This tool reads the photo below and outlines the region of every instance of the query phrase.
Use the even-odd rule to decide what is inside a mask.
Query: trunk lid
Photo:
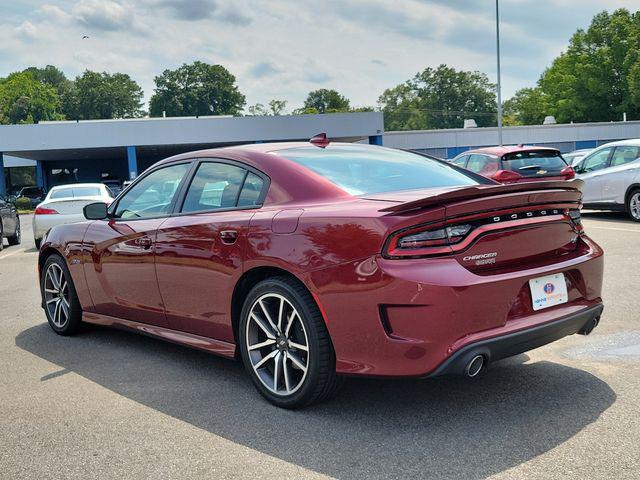
[[[59,199],[47,202],[40,205],[42,207],[56,210],[59,214],[66,215],[82,215],[83,211],[83,207],[91,203],[104,201],[104,198],[91,196],[89,197],[82,197]]]
[[[451,188],[428,192],[394,192],[377,198],[391,204],[380,209],[386,216],[397,219],[392,238],[428,231],[469,226],[469,233],[462,238],[451,239],[448,245],[437,248],[424,248],[424,256],[437,255],[453,256],[467,269],[480,273],[491,270],[517,267],[540,262],[558,261],[558,256],[569,255],[578,247],[582,228],[578,219],[581,196],[581,181],[562,181],[558,182],[532,182],[504,185],[482,185],[471,187]],[[422,256],[419,250],[414,248],[408,256]],[[401,258],[402,249],[393,251]],[[421,198],[416,198],[426,193],[432,193]],[[390,241],[388,245],[401,245]]]

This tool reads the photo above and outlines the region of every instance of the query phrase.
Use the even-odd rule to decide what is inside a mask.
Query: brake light
[[[519,173],[508,170],[499,170],[495,172],[489,177],[494,180],[501,183],[513,183],[523,178]]]
[[[35,215],[42,215],[57,214],[60,213],[53,209],[42,207],[37,207],[34,212]]]
[[[575,178],[575,172],[572,166],[567,166],[559,173],[563,176],[568,180]]]
[[[471,232],[474,227],[468,224],[462,225],[454,225],[436,229],[416,228],[408,231],[400,232],[390,237],[386,250],[386,254],[393,257],[404,256],[419,256],[442,253],[442,247],[446,248],[461,241]]]

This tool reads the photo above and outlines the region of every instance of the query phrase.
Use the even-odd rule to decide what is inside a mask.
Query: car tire
[[[0,220],[0,251],[2,251],[4,247],[4,230],[2,222]]]
[[[336,375],[335,354],[331,340],[322,316],[313,298],[303,285],[288,277],[276,277],[259,282],[249,293],[245,299],[241,314],[238,339],[243,363],[257,390],[271,403],[282,408],[293,409],[306,406],[326,400],[335,394],[342,380]]]
[[[18,216],[16,222],[17,220],[16,229],[13,236],[8,237],[8,241],[9,245],[14,246],[19,245],[21,242],[21,233],[20,220]]]
[[[626,209],[629,216],[633,221],[640,222],[640,189],[635,189],[630,192],[627,198]]]
[[[39,250],[41,245],[42,239],[36,238],[34,238],[34,242],[36,249],[38,249]]]
[[[59,254],[53,254],[47,258],[43,267],[40,281],[43,305],[48,322],[56,334],[67,336],[77,332],[82,322],[82,312],[73,281],[65,261]]]

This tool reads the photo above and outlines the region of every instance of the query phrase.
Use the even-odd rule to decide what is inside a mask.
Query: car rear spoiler
[[[529,192],[533,193],[543,191],[556,190],[554,191],[563,190],[569,192],[580,192],[584,183],[582,180],[576,179],[568,181],[564,180],[527,182],[510,184],[480,185],[468,187],[460,187],[437,194],[419,199],[392,205],[384,208],[379,211],[384,212],[389,212],[394,214],[434,206],[460,201],[520,192]]]

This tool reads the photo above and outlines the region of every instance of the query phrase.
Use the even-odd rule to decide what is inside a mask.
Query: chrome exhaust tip
[[[599,322],[600,318],[601,317],[595,317],[591,319],[578,331],[579,334],[584,335],[588,335],[595,329]]]
[[[466,375],[470,378],[476,377],[482,370],[485,364],[485,356],[478,354],[473,357],[466,366],[465,371]]]

